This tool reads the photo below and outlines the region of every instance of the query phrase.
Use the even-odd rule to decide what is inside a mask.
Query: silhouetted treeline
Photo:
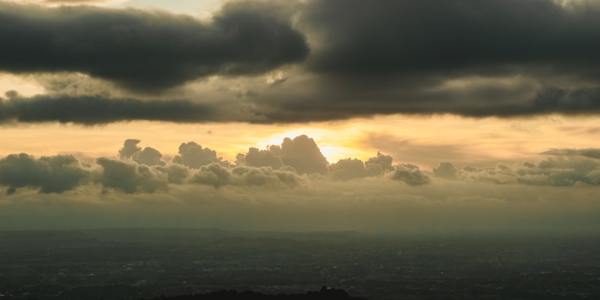
[[[331,289],[323,287],[320,291],[310,292],[303,294],[289,294],[269,295],[257,292],[247,291],[243,292],[231,291],[221,291],[204,294],[169,297],[161,297],[154,300],[228,300],[232,299],[234,300],[238,299],[245,300],[275,300],[279,299],[290,300],[305,300],[303,299],[312,300],[367,300],[364,298],[353,297],[343,290]]]

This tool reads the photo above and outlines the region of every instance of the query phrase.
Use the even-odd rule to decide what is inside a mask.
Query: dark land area
[[[230,291],[222,291],[203,294],[169,297],[161,297],[153,300],[229,300],[227,299],[236,300],[236,299],[243,300],[367,300],[363,298],[351,297],[346,291],[323,287],[320,291],[309,292],[302,294],[283,294],[271,295],[249,291],[244,292]]]
[[[90,230],[86,231],[50,231],[0,232],[0,299],[172,299],[209,299],[206,294],[221,290],[254,291],[265,295],[302,294],[328,286],[345,290],[350,295],[374,300],[401,299],[600,299],[600,236],[581,236],[377,236],[349,232],[309,233],[230,232],[217,230]],[[236,294],[227,299],[248,299]]]

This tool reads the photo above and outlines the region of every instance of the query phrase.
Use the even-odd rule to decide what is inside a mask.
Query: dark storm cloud
[[[308,95],[298,95],[294,91],[271,94],[265,93],[263,98],[242,103],[238,100],[204,103],[191,100],[171,100],[167,99],[147,100],[136,98],[119,98],[96,95],[82,96],[56,95],[42,95],[26,98],[10,93],[5,100],[0,98],[0,122],[19,122],[26,123],[49,122],[74,123],[87,125],[104,124],[113,122],[143,120],[186,123],[221,122],[245,122],[266,124],[346,119],[351,117],[398,113],[419,114],[448,113],[476,117],[499,116],[503,117],[535,115],[554,113],[581,115],[596,114],[600,112],[600,88],[565,89],[549,88],[513,93],[505,91],[501,94],[476,95],[468,93],[417,91],[405,90],[401,92],[379,90],[375,92],[369,91],[370,87],[356,91],[354,86],[347,90],[326,88],[320,91],[308,85]],[[327,103],[323,102],[323,96],[328,99]]]
[[[600,9],[594,5],[566,8],[551,0],[451,0],[447,1],[427,0],[418,1],[408,0],[311,0],[303,16],[304,23],[321,41],[311,63],[311,67],[320,72],[348,75],[379,75],[402,74],[411,76],[432,72],[451,73],[458,72],[479,73],[500,72],[508,68],[535,65],[548,66],[579,67],[583,70],[593,71],[598,65],[597,54],[600,50]]]
[[[600,87],[592,88],[569,88],[547,87],[538,90],[536,95],[521,105],[505,105],[502,107],[496,107],[495,111],[490,111],[484,108],[479,108],[465,109],[463,114],[473,116],[504,116],[529,115],[553,113],[576,114],[596,114],[600,112]]]
[[[329,120],[381,114],[453,114],[476,117],[500,116],[505,117],[558,113],[567,114],[598,114],[600,110],[600,64],[596,54],[600,52],[600,6],[587,2],[566,7],[553,0],[451,0],[447,1],[377,0],[372,1],[350,0],[310,0],[300,15],[299,27],[311,38],[311,56],[305,65],[313,77],[296,81],[292,76],[285,82],[285,87],[263,94],[265,119],[274,122],[297,122]]]
[[[31,98],[16,98],[5,100],[0,99],[0,123],[14,121],[27,123],[46,122],[74,123],[91,125],[122,121],[139,120],[149,120],[179,122],[204,122],[212,120],[215,114],[214,107],[183,100],[151,100],[129,99],[112,99],[99,96],[35,96]]]
[[[39,189],[40,193],[60,193],[72,190],[78,187],[87,179],[90,173],[81,167],[78,160],[71,156],[63,156],[43,157],[38,159],[26,154],[19,154],[17,155],[10,155],[0,160],[0,185],[8,187],[8,194],[15,193],[17,188],[28,188]]]
[[[202,22],[192,17],[130,9],[108,9],[86,6],[51,8],[29,5],[22,5],[0,2],[0,38],[3,42],[0,52],[0,70],[18,73],[45,72],[80,72],[115,82],[125,87],[145,91],[173,87],[195,78],[212,75],[236,75],[261,73],[285,64],[302,61],[308,55],[308,47],[302,34],[291,27],[288,20],[273,7],[256,3],[238,3],[225,5],[211,22]]]
[[[116,102],[96,96],[74,96],[76,91],[61,89],[51,91],[72,96],[42,96],[24,100],[15,95],[0,103],[0,121],[13,120],[24,122],[54,121],[93,124],[127,120],[154,120],[180,122],[232,122],[277,123],[324,121],[385,114],[453,114],[475,117],[499,116],[504,117],[537,115],[554,113],[579,115],[600,113],[600,20],[600,6],[584,0],[565,7],[552,0],[372,0],[311,0],[234,2],[228,4],[210,21],[203,22],[190,17],[128,9],[114,10],[90,7],[47,8],[0,3],[0,37],[5,42],[0,49],[0,69],[13,73],[75,71],[110,80],[126,87],[146,91],[172,87],[201,76],[257,74],[290,63],[302,63],[298,67],[280,70],[265,81],[251,75],[196,83],[189,90],[163,91],[164,101],[142,101],[133,96]],[[207,106],[191,100],[213,101]],[[277,167],[277,162],[271,161],[268,166]]]

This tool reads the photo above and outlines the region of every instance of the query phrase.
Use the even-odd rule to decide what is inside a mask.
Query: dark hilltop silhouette
[[[232,291],[221,291],[204,294],[169,297],[161,297],[153,300],[227,300],[231,299],[236,300],[238,299],[243,300],[276,300],[280,299],[287,300],[360,300],[366,300],[365,298],[351,297],[346,291],[324,287],[319,291],[308,292],[304,294],[289,294],[269,295],[257,292],[247,291],[242,292]]]

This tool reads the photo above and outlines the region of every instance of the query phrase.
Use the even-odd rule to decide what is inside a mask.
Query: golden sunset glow
[[[428,167],[435,166],[439,161],[478,162],[501,160],[536,159],[537,154],[557,146],[557,140],[576,148],[600,147],[598,119],[594,117],[574,118],[560,116],[514,119],[488,119],[484,122],[475,119],[447,116],[415,117],[398,115],[393,116],[311,124],[299,127],[293,125],[203,124],[165,124],[154,122],[134,122],[86,127],[75,125],[46,124],[42,125],[23,125],[4,127],[0,142],[3,146],[0,150],[0,155],[23,152],[39,155],[50,155],[70,153],[78,153],[93,156],[114,156],[124,140],[132,137],[142,140],[142,145],[155,147],[167,155],[174,156],[181,142],[194,141],[204,146],[216,149],[223,158],[234,162],[237,153],[244,153],[251,147],[265,149],[270,145],[278,145],[286,138],[305,134],[315,139],[330,163],[346,158],[366,159],[379,151],[391,154],[398,161],[412,161]]]

